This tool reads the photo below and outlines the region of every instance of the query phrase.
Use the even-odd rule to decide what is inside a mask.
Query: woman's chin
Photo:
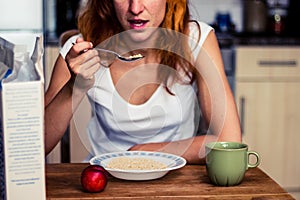
[[[155,35],[154,33],[159,29],[155,28],[144,28],[146,29],[142,29],[136,30],[132,29],[128,31],[126,31],[128,38],[127,42],[132,42],[133,45],[135,45],[139,43],[143,43],[143,47],[146,48],[148,42],[150,42],[149,45],[153,45],[154,44],[150,41],[155,41],[156,39]]]

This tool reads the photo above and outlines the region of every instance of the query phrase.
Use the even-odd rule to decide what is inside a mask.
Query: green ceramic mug
[[[211,142],[206,145],[206,168],[209,178],[213,184],[220,186],[230,186],[237,185],[241,183],[248,168],[252,168],[257,167],[260,163],[260,157],[258,153],[254,151],[248,151],[248,145],[243,143],[233,142]],[[251,164],[249,160],[250,155],[255,156],[256,158],[256,163]]]

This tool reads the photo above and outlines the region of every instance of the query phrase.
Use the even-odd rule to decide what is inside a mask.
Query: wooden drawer
[[[300,46],[291,47],[273,46],[254,46],[248,47],[240,46],[236,48],[236,76],[237,80],[258,79],[266,78],[269,79],[278,79],[287,78],[290,80],[300,80]]]

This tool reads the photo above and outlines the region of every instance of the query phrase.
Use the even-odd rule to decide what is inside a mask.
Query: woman
[[[216,37],[211,27],[203,23],[190,20],[187,0],[88,0],[85,10],[81,12],[78,21],[78,27],[81,34],[70,38],[63,47],[55,65],[50,85],[45,97],[46,153],[50,152],[62,137],[68,125],[73,112],[87,93],[92,106],[93,115],[87,130],[92,148],[91,156],[113,151],[137,150],[161,151],[179,155],[183,157],[190,163],[205,163],[204,144],[210,141],[241,141],[240,125],[233,97],[224,72],[223,65]],[[95,46],[114,50],[127,56],[141,54],[145,58],[132,62],[124,62],[117,60],[106,59]],[[200,112],[202,121],[206,126],[206,135],[197,135]]]

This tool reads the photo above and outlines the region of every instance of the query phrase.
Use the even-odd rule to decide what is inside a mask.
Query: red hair
[[[171,67],[171,69],[178,69],[178,67],[184,70],[192,82],[193,68],[190,63],[191,51],[188,47],[188,44],[186,38],[179,35],[188,34],[188,24],[190,21],[190,14],[188,6],[188,0],[167,0],[166,11],[165,17],[160,27],[169,30],[175,30],[170,34],[177,39],[170,42],[166,42],[166,38],[169,38],[170,31],[166,32],[167,37],[160,37],[162,41],[158,41],[160,45],[164,45],[163,50],[157,50],[162,59],[161,64]],[[80,32],[87,41],[91,41],[95,46],[107,39],[123,31],[121,24],[120,24],[116,15],[114,5],[112,0],[89,0],[86,6],[78,18],[78,28]],[[163,81],[166,85],[167,82],[167,78],[173,70],[167,70],[166,72],[162,71]],[[172,52],[175,48],[176,53]]]

